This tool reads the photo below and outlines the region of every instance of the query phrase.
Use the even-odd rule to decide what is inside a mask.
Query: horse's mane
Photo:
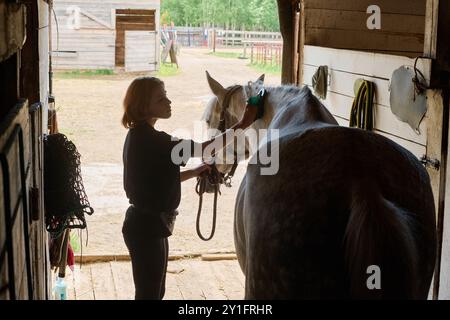
[[[301,131],[308,127],[308,123],[312,123],[315,121],[322,122],[325,124],[338,125],[331,114],[322,103],[318,100],[307,86],[301,88],[295,86],[286,85],[282,86],[268,88],[269,96],[269,102],[274,111],[274,116],[268,129],[280,129],[280,135],[287,135]]]

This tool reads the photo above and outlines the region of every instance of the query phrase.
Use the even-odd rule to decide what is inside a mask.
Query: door
[[[116,67],[123,67],[125,62],[125,31],[156,31],[156,23],[155,10],[131,9],[116,9],[116,48],[115,57]]]
[[[149,71],[153,71],[157,69],[158,59],[156,51],[157,41],[156,32],[148,31],[125,31],[125,71],[128,72]]]

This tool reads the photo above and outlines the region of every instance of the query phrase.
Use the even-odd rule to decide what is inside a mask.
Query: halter
[[[198,178],[196,188],[196,192],[199,196],[199,205],[196,222],[196,230],[199,238],[205,241],[208,241],[212,239],[214,235],[216,226],[217,208],[217,199],[218,197],[220,184],[223,184],[227,187],[231,187],[231,180],[238,166],[237,154],[235,150],[234,155],[234,163],[230,172],[226,174],[218,172],[215,162],[212,165],[211,173],[205,174]],[[200,221],[203,199],[203,195],[206,191],[207,183],[214,187],[213,221],[210,236],[206,238],[201,232],[200,227]],[[242,89],[242,85],[235,85],[228,90],[224,98],[222,105],[222,107],[218,129],[223,133],[227,130],[226,115],[232,97],[237,91]]]
[[[227,93],[224,98],[224,101],[222,105],[221,116],[218,129],[223,133],[225,132],[227,127],[226,118],[226,111],[228,110],[230,102],[231,102],[231,98],[234,94],[234,93],[243,88],[241,85],[236,85],[232,87],[231,87],[229,91]],[[236,150],[235,152],[234,150],[234,161],[232,169],[227,174],[221,173],[223,179],[223,183],[228,187],[231,187],[231,180],[234,175],[238,165],[237,154]]]

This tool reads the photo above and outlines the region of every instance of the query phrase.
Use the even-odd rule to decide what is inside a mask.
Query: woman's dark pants
[[[123,236],[131,257],[135,290],[135,300],[162,300],[165,293],[165,285],[168,257],[168,238],[158,236],[157,224],[146,216],[138,213],[132,205],[127,211],[122,230]]]

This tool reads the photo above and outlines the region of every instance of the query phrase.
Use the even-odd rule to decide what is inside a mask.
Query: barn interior
[[[450,299],[450,207],[450,192],[448,162],[450,109],[450,47],[449,42],[450,2],[441,0],[359,0],[277,0],[281,34],[283,39],[281,83],[316,89],[314,78],[320,67],[327,66],[325,81],[326,93],[322,101],[341,126],[351,127],[351,108],[359,89],[354,86],[359,81],[369,81],[375,84],[374,118],[372,131],[393,141],[410,151],[421,162],[428,172],[434,197],[436,214],[437,252],[434,275],[428,298],[436,301]],[[90,23],[103,26],[104,30],[91,32],[89,43],[105,42],[106,49],[92,52],[80,50],[76,52],[64,48],[64,42],[76,41],[76,38],[57,39],[56,35],[63,35],[66,22],[57,24],[54,18],[58,11],[65,12],[69,4],[84,5],[89,0],[0,0],[0,161],[2,169],[0,173],[0,300],[52,300],[55,282],[50,255],[50,239],[46,217],[46,197],[44,176],[49,173],[44,171],[44,139],[57,131],[53,71],[53,64],[62,64],[69,69],[81,58],[106,68],[119,68],[126,72],[134,72],[141,62],[140,49],[143,43],[153,44],[151,55],[146,57],[145,63],[152,71],[159,67],[161,33],[155,31],[160,24],[159,1],[146,1],[144,6],[136,0],[130,5],[122,5],[120,1],[108,1],[111,20],[90,16],[87,10],[83,15]],[[418,78],[426,111],[415,126],[399,119],[391,110],[395,84],[393,74],[404,66]],[[139,52],[131,55],[127,52]]]

